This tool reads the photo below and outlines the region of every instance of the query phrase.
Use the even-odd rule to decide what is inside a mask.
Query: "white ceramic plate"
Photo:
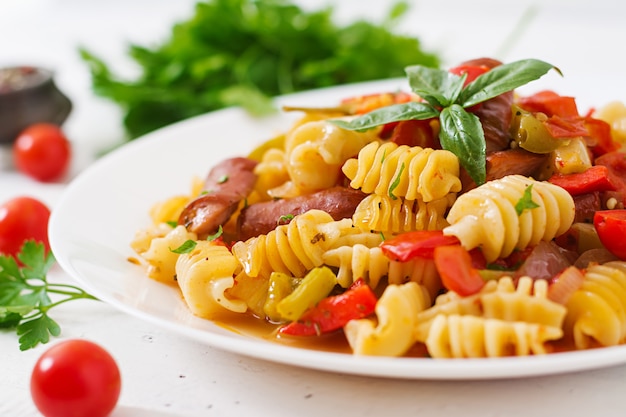
[[[479,379],[532,376],[597,368],[626,362],[626,346],[535,357],[465,360],[439,360],[416,358],[388,358],[364,357],[291,347],[236,333],[190,314],[177,291],[144,276],[142,269],[126,260],[135,255],[128,245],[137,230],[149,224],[148,211],[152,204],[173,195],[188,192],[192,176],[204,176],[212,165],[226,157],[245,154],[256,145],[288,127],[296,115],[281,115],[262,120],[253,119],[237,109],[227,109],[192,119],[161,130],[126,145],[101,159],[72,182],[54,209],[50,224],[51,245],[60,265],[87,290],[104,301],[130,314],[195,339],[232,352],[292,365],[342,373],[401,378],[458,379]],[[351,95],[407,88],[403,79],[327,89],[284,97],[280,102],[295,105],[333,105],[340,99]]]

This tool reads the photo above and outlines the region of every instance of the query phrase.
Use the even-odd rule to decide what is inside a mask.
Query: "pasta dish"
[[[573,98],[548,90],[522,97],[515,89],[559,68],[538,60],[524,60],[506,64],[483,57],[446,70],[414,66],[406,69],[410,89],[348,98],[324,108],[285,107],[285,111],[302,113],[299,121],[243,156],[226,159],[211,167],[205,179],[192,178],[190,190],[155,203],[150,210],[151,226],[137,231],[131,245],[148,277],[178,289],[192,314],[210,320],[229,314],[269,323],[276,341],[323,340],[326,335],[341,335],[355,355],[406,356],[417,350],[432,358],[460,358],[534,355],[618,345],[626,342],[626,156],[626,106],[617,101],[581,115]]]

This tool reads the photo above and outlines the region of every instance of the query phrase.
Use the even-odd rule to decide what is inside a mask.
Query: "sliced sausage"
[[[510,149],[488,153],[486,157],[486,181],[495,180],[511,174],[518,174],[526,176],[536,176],[537,172],[540,170],[547,160],[548,154],[536,154],[517,147],[516,149]],[[471,189],[477,187],[465,170],[461,170],[461,179],[463,186],[463,193]]]
[[[201,237],[214,233],[218,227],[226,222],[237,209],[240,202],[247,197],[254,187],[256,176],[253,171],[257,162],[247,158],[237,157],[222,161],[210,171],[205,181],[203,194],[188,204],[182,212],[177,223],[183,225],[190,231],[196,233]]]
[[[266,234],[281,224],[288,223],[291,217],[305,212],[312,209],[319,209],[327,212],[336,220],[351,217],[358,205],[366,195],[360,191],[345,187],[335,187],[310,194],[287,199],[275,200],[253,204],[243,209],[238,219],[238,240],[244,240],[262,234]]]

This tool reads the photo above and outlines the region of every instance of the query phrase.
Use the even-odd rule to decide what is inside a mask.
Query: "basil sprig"
[[[526,84],[541,77],[551,69],[559,70],[551,64],[535,59],[526,59],[498,66],[477,77],[474,81],[464,86],[467,75],[458,76],[447,71],[418,65],[405,68],[411,90],[425,101],[423,102],[411,102],[383,107],[351,120],[332,120],[335,125],[348,130],[365,131],[384,124],[408,120],[423,120],[439,117],[440,121],[439,138],[442,148],[454,153],[477,185],[483,184],[486,179],[486,143],[481,123],[478,117],[465,109]]]

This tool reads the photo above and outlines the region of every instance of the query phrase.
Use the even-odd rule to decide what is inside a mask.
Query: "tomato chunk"
[[[377,299],[371,288],[360,278],[347,290],[343,293],[338,295],[328,297],[322,300],[315,306],[306,311],[299,319],[284,326],[279,329],[279,334],[294,336],[315,336],[331,332],[340,329],[350,320],[364,318],[374,312]]]
[[[442,281],[443,286],[448,290],[453,291],[462,296],[468,296],[479,292],[483,287],[485,283],[478,270],[472,266],[472,258],[470,254],[466,249],[459,245],[452,245],[448,246],[439,246],[434,249],[434,259],[436,267]]]
[[[607,210],[597,211],[594,216],[594,226],[598,234],[599,239],[606,249],[622,260],[626,260],[626,209],[619,209],[617,210]]]
[[[416,257],[420,257],[432,259],[435,248],[439,246],[452,245],[458,245],[460,243],[457,237],[444,235],[442,231],[437,230],[431,231],[415,231],[403,233],[385,241],[380,245],[382,252],[389,258],[396,261],[405,262],[410,260]]]

